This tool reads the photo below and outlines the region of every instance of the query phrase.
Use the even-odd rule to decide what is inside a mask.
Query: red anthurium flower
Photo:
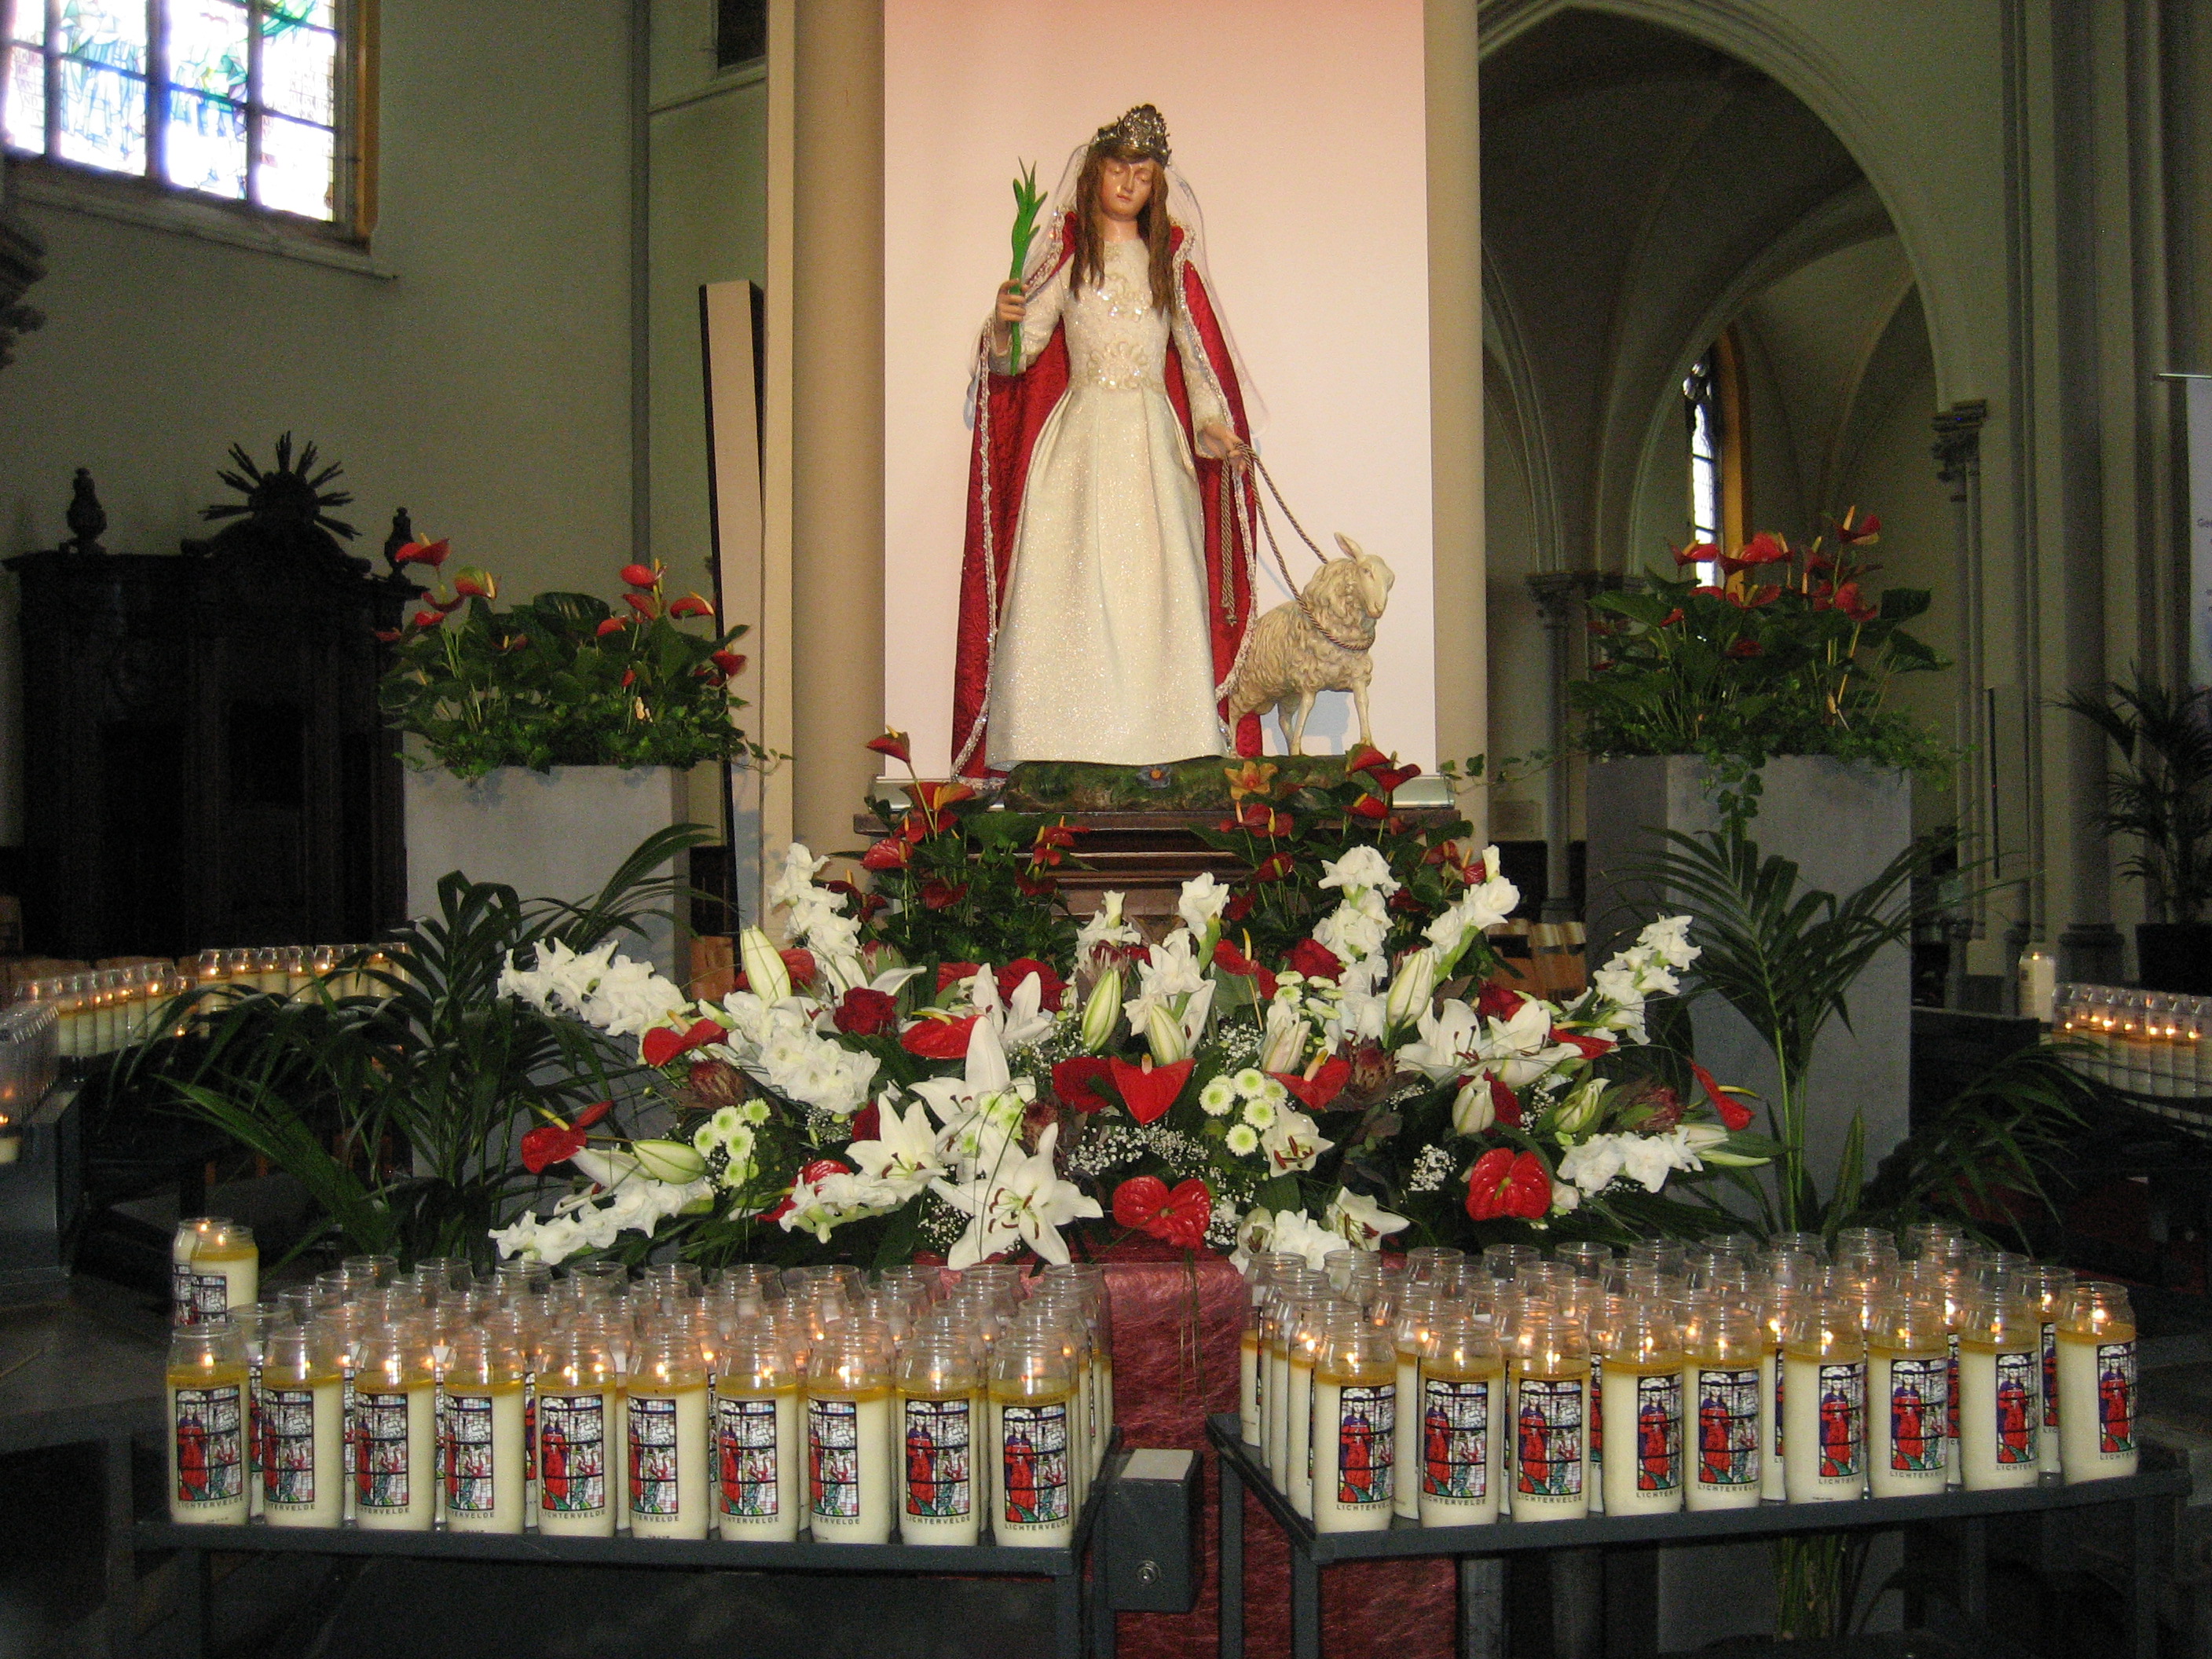
[[[1698,596],[1717,598],[1725,597],[1725,589],[1717,586],[1701,586],[1692,588],[1691,592],[1693,596]]]
[[[942,963],[939,966],[936,977],[936,991],[939,995],[951,987],[973,977],[979,969],[979,964],[971,962],[957,961]]]
[[[964,1058],[973,1030],[980,1016],[972,1015],[958,1020],[926,1016],[908,1027],[901,1036],[901,1046],[908,1052],[922,1058],[945,1060]]]
[[[533,1174],[540,1173],[550,1164],[565,1161],[585,1147],[588,1137],[580,1130],[563,1126],[547,1125],[531,1129],[521,1137],[520,1156],[526,1170]]]
[[[1292,947],[1286,958],[1289,967],[1309,978],[1335,981],[1343,972],[1343,963],[1336,955],[1315,939],[1309,938]]]
[[[1586,1058],[1596,1058],[1608,1052],[1617,1045],[1613,1040],[1570,1032],[1555,1028],[1550,1032],[1547,1041],[1553,1045],[1566,1045],[1574,1047]]]
[[[1255,884],[1273,883],[1289,878],[1294,868],[1294,860],[1289,854],[1279,853],[1271,855],[1255,868],[1251,878]]]
[[[663,568],[657,561],[650,565],[635,562],[625,565],[618,573],[619,579],[631,586],[646,589],[650,589],[659,586]]]
[[[1124,1226],[1184,1249],[1194,1249],[1202,1243],[1212,1216],[1212,1195],[1202,1180],[1185,1179],[1171,1190],[1157,1176],[1141,1176],[1123,1182],[1115,1193],[1112,1207],[1115,1220]]]
[[[1755,658],[1765,654],[1763,647],[1755,640],[1740,639],[1730,644],[1727,648],[1726,654],[1731,658],[1742,659]]]
[[[1224,921],[1231,923],[1239,922],[1247,917],[1254,907],[1255,900],[1253,894],[1248,890],[1241,890],[1232,895],[1225,903],[1223,913]]]
[[[1103,1056],[1079,1055],[1054,1064],[1050,1073],[1053,1094],[1070,1109],[1085,1113],[1095,1112],[1113,1103],[1113,1097],[1100,1086],[1110,1079],[1110,1062]]]
[[[456,573],[453,582],[458,595],[483,598],[489,601],[497,598],[497,581],[489,573],[479,568],[468,567]]]
[[[1783,590],[1779,586],[1771,585],[1754,586],[1744,597],[1743,602],[1746,608],[1761,608],[1772,604],[1778,600]]]
[[[1523,1123],[1523,1111],[1518,1095],[1493,1073],[1487,1080],[1496,1122],[1510,1127],[1519,1127]]]
[[[1519,1010],[1527,999],[1523,995],[1496,981],[1486,981],[1480,989],[1475,1006],[1477,1012],[1486,1018],[1509,1021]]]
[[[1373,795],[1362,793],[1352,805],[1349,810],[1354,814],[1372,820],[1379,820],[1389,817],[1389,808],[1386,801]]]
[[[695,592],[690,592],[669,605],[667,615],[672,619],[692,617],[710,617],[714,614],[712,603]]]
[[[1472,1219],[1481,1221],[1512,1217],[1534,1221],[1545,1216],[1550,1206],[1550,1178],[1540,1158],[1532,1152],[1516,1152],[1502,1146],[1481,1155],[1470,1171],[1467,1211]]]
[[[396,642],[404,637],[404,629],[374,629],[374,636],[380,643],[389,645]]]
[[[833,1013],[833,1023],[839,1030],[852,1035],[866,1036],[878,1035],[895,1024],[897,1017],[896,1000],[889,994],[866,987],[855,987],[848,990]]]
[[[1669,627],[1681,621],[1685,613],[1679,606],[1673,609],[1660,623],[1660,627]]]
[[[1036,878],[1023,872],[1017,872],[1015,877],[1018,890],[1028,896],[1036,897],[1048,896],[1057,891],[1057,881],[1051,878]]]
[[[1274,975],[1230,944],[1225,939],[1217,941],[1212,958],[1213,965],[1222,971],[1235,976],[1256,978],[1259,995],[1263,999],[1272,999],[1276,993],[1277,981]]]
[[[957,781],[916,781],[902,787],[918,807],[925,812],[934,813],[949,805],[974,798],[975,792],[972,787]]]
[[[896,835],[872,844],[861,857],[862,867],[873,871],[907,868],[911,863],[913,848],[911,842]]]
[[[1139,1124],[1150,1124],[1164,1115],[1174,1103],[1194,1069],[1194,1060],[1186,1059],[1168,1066],[1154,1066],[1148,1056],[1140,1066],[1133,1066],[1117,1057],[1109,1057],[1111,1079],[1126,1107]]]
[[[781,950],[779,953],[794,987],[802,988],[812,985],[817,977],[817,965],[811,952],[801,947],[790,947]]]
[[[925,907],[934,911],[948,909],[961,901],[968,892],[968,884],[951,884],[939,878],[933,878],[924,884],[921,896]]]
[[[636,678],[635,670],[625,669],[619,683],[622,688],[628,689],[635,684]]]
[[[1720,556],[1720,549],[1711,543],[1695,543],[1674,550],[1674,560],[1679,568],[1698,563],[1717,562]]]
[[[1346,768],[1347,774],[1368,772],[1376,768],[1389,766],[1390,758],[1371,744],[1362,744],[1346,757]]]
[[[1066,988],[1066,983],[1049,965],[1034,958],[1022,957],[1014,960],[998,970],[996,979],[1001,999],[1010,999],[1024,981],[1034,973],[1039,980],[1041,994],[1040,1008],[1047,1012],[1059,1012]]]
[[[1872,620],[1880,614],[1878,608],[1866,605],[1859,584],[1854,581],[1844,583],[1835,591],[1834,599],[1835,606],[1853,621],[1862,623]]]
[[[1693,1074],[1712,1103],[1724,1127],[1731,1132],[1738,1132],[1749,1128],[1753,1120],[1753,1113],[1725,1091],[1711,1073],[1692,1060],[1690,1063]]]
[[[392,562],[396,566],[411,563],[425,564],[434,568],[443,566],[450,552],[448,539],[441,538],[434,542],[416,541],[406,544],[392,555]]]
[[[595,630],[595,636],[603,639],[622,631],[630,625],[628,618],[611,616],[599,622]]]
[[[649,619],[657,617],[659,614],[659,606],[649,593],[634,592],[624,595],[624,600],[639,616]]]
[[[641,1046],[643,1062],[649,1066],[664,1067],[684,1053],[720,1042],[727,1035],[725,1028],[712,1020],[702,1019],[681,1033],[670,1027],[657,1027],[645,1033]]]
[[[1881,521],[1878,516],[1871,514],[1857,519],[1854,511],[1846,514],[1844,522],[1837,527],[1838,540],[1846,544],[1854,544],[1877,539],[1881,528]]]
[[[428,629],[439,625],[444,619],[445,612],[434,609],[425,609],[416,613],[412,620],[414,625],[420,629]]]
[[[1781,562],[1790,558],[1790,550],[1786,544],[1771,533],[1763,532],[1757,534],[1735,555],[1737,564],[1746,568]]]
[[[825,1158],[811,1160],[801,1166],[794,1182],[794,1186],[816,1184],[831,1176],[849,1173],[848,1166],[836,1159]],[[761,1212],[756,1218],[769,1221],[778,1220],[794,1207],[791,1194],[787,1194],[770,1210]]]
[[[1374,769],[1370,775],[1376,788],[1387,796],[1421,773],[1423,769],[1417,763],[1409,763],[1404,766]]]
[[[1352,1062],[1340,1055],[1330,1055],[1310,1077],[1291,1073],[1271,1073],[1309,1110],[1318,1112],[1326,1109],[1342,1091],[1352,1073]]]
[[[711,654],[710,660],[726,679],[733,678],[746,667],[747,659],[744,655],[726,651],[716,651]]]
[[[906,732],[888,727],[881,735],[868,741],[865,748],[910,766],[910,741]]]

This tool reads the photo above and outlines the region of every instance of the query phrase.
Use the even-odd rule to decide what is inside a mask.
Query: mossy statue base
[[[1272,789],[1279,793],[1304,784],[1333,785],[1345,781],[1345,756],[1267,757],[1255,763],[1227,757],[1202,757],[1140,768],[1069,762],[1020,763],[1011,770],[1000,798],[1010,810],[1030,811],[1189,811],[1231,808],[1230,777],[1253,765],[1268,769]]]

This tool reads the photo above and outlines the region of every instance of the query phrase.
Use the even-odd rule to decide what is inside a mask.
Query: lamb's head
[[[1334,538],[1350,568],[1358,573],[1353,580],[1357,604],[1368,619],[1379,618],[1384,612],[1395,576],[1388,565],[1377,556],[1364,554],[1358,544],[1340,532]]]

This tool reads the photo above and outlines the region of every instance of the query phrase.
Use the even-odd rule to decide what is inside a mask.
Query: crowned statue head
[[[1163,310],[1171,307],[1174,294],[1172,232],[1166,171],[1172,159],[1165,118],[1148,102],[1131,108],[1115,121],[1098,129],[1084,157],[1077,184],[1074,208],[1074,276],[1079,283],[1097,285],[1104,282],[1104,244],[1135,234],[1147,245],[1152,301]]]

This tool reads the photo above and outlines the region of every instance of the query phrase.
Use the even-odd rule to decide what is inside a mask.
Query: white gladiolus
[[[1340,889],[1349,899],[1362,892],[1374,891],[1385,900],[1396,893],[1401,885],[1392,875],[1388,860],[1377,848],[1364,844],[1350,848],[1337,860],[1324,861],[1320,887]]]
[[[1177,914],[1190,933],[1208,943],[1218,938],[1221,916],[1232,892],[1209,871],[1184,883],[1178,897]]]

